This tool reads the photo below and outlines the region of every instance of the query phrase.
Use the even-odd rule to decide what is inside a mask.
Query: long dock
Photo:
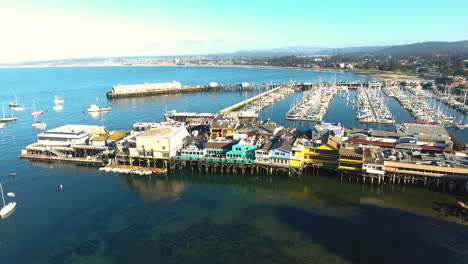
[[[257,101],[262,100],[262,98],[267,97],[268,95],[279,91],[282,87],[280,86],[267,91],[261,94],[254,96],[243,101],[239,103],[233,105],[221,110],[220,113],[228,113],[240,110],[244,107],[251,103],[253,103]]]
[[[215,86],[207,85],[185,86],[181,88],[163,89],[159,89],[143,91],[115,93],[111,91],[106,93],[107,99],[113,99],[133,97],[138,97],[159,95],[176,94],[185,93],[202,92],[225,91],[235,91],[254,90],[262,88],[272,87],[276,87],[282,85],[281,83],[273,84],[247,84],[237,84],[217,85]]]
[[[231,91],[258,90],[257,89],[278,87],[282,86],[291,85],[291,83],[266,83],[260,84],[242,83],[240,84],[200,85],[185,86],[181,88],[161,89],[155,89],[142,91],[128,92],[122,92],[116,93],[112,91],[106,93],[107,99],[115,99],[133,97],[139,97],[160,95],[175,94],[199,92],[208,92]],[[313,82],[293,83],[294,88],[299,88],[304,91],[314,89],[318,87],[329,86],[334,86],[338,89],[359,89],[369,84],[358,81],[356,82]]]

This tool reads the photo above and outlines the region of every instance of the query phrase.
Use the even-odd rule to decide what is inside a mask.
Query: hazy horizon
[[[295,1],[289,4],[273,5],[266,1],[238,1],[234,4],[215,1],[175,2],[138,0],[132,2],[107,0],[96,2],[88,0],[69,3],[56,0],[40,1],[19,1],[4,3],[0,12],[3,39],[0,43],[0,63],[13,63],[52,60],[105,57],[141,56],[176,56],[227,53],[245,50],[267,50],[284,47],[310,47],[331,48],[398,45],[430,41],[456,41],[468,38],[468,26],[465,18],[468,2],[448,0],[441,6],[439,1],[383,1],[376,3],[369,0],[346,2],[334,0],[325,2]]]

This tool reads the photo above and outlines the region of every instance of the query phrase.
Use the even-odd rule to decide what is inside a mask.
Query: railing
[[[172,159],[177,160],[181,160],[200,161],[207,161],[222,162],[241,163],[255,163],[255,160],[237,159],[222,158],[208,157],[200,157],[182,156],[173,156]]]

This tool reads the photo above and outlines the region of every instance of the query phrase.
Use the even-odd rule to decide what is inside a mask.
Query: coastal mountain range
[[[368,54],[398,56],[422,56],[445,55],[468,55],[468,40],[463,41],[449,42],[437,41],[425,42],[401,45],[389,46],[375,46],[355,47],[333,48],[325,48],[301,46],[293,47],[287,47],[268,50],[261,50],[241,51],[224,54],[221,55],[230,56],[248,56],[252,57],[271,56],[282,56],[295,55],[299,56],[310,55],[349,55],[353,54],[357,55]]]
[[[162,56],[127,56],[123,57],[95,58],[69,59],[28,62],[22,64],[24,65],[30,65],[47,63],[58,64],[70,64],[99,63],[112,61],[116,62],[123,61],[145,59],[167,60],[176,59],[222,59],[245,58],[243,59],[288,56],[322,56],[345,55],[364,55],[366,54],[384,56],[433,56],[437,55],[446,56],[457,55],[468,56],[468,40],[452,42],[436,41],[390,46],[376,46],[354,47],[332,48],[326,48],[303,46],[294,46],[278,48],[267,50],[250,50],[238,51],[230,53],[207,54],[201,55],[184,55]]]

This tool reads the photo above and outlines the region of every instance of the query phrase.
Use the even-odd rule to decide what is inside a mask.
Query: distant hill
[[[395,46],[389,47],[372,52],[378,55],[407,56],[423,56],[446,55],[468,55],[468,40],[463,41],[449,42],[426,42]]]
[[[283,56],[294,55],[299,56],[322,55],[335,55],[353,53],[368,53],[383,49],[389,46],[381,46],[359,47],[330,48],[326,48],[303,46],[293,46],[289,47],[276,48],[269,50],[247,50],[239,51],[231,53],[215,54],[219,56],[242,57],[262,57]]]

